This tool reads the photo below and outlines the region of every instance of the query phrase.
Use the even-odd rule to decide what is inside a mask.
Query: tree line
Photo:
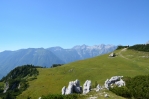
[[[126,46],[119,46],[118,45],[117,50],[119,49],[126,48],[135,50],[140,51],[149,52],[149,44],[135,44],[137,45],[129,46],[130,45]]]
[[[138,44],[136,45],[131,46],[127,49],[133,49],[139,51],[149,52],[149,44]]]

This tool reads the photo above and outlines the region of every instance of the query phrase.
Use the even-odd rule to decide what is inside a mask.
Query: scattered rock
[[[88,99],[97,99],[97,97],[91,97]]]
[[[105,99],[106,98],[110,96],[107,94],[104,95]]]
[[[101,87],[99,84],[98,84],[96,88],[96,92],[100,91]]]
[[[71,69],[67,72],[73,72],[73,69]]]

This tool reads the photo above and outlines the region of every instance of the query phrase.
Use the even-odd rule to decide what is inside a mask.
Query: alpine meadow
[[[136,48],[132,47],[126,48],[126,46],[122,47],[118,47],[113,53],[116,55],[113,57],[108,56],[112,53],[110,53],[106,54],[92,58],[81,60],[63,65],[51,68],[47,68],[37,67],[38,73],[39,73],[36,77],[31,80],[27,80],[28,84],[28,88],[15,97],[18,99],[25,99],[29,98],[36,99],[40,97],[46,96],[49,94],[61,94],[61,90],[63,86],[67,86],[69,81],[73,81],[77,79],[80,81],[80,82],[81,87],[86,80],[91,80],[92,82],[91,88],[93,89],[96,88],[96,85],[99,84],[104,87],[105,80],[110,77],[119,75],[124,77],[127,86],[128,78],[132,78],[141,75],[139,76],[148,75],[149,73],[149,68],[148,64],[149,60],[149,52],[145,50],[143,51],[139,51],[136,49],[141,47],[140,46]],[[112,91],[105,89],[102,90],[98,92],[91,90],[88,94],[80,96],[82,98],[77,98],[80,99],[85,99],[90,97],[93,96],[97,97],[97,99],[102,99],[106,98],[101,94],[107,93],[109,95],[110,99],[123,99],[128,97],[124,97],[117,95]],[[4,81],[0,83],[2,89],[2,86],[4,86]],[[147,45],[143,45],[141,46],[145,46]],[[134,97],[136,96],[132,96],[130,97]],[[146,99],[148,98],[144,98],[142,99]],[[26,79],[26,77],[23,78]]]

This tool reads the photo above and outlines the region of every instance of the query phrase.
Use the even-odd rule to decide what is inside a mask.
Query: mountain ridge
[[[107,45],[103,44],[98,45],[90,46],[83,44],[84,45],[79,45],[75,46],[70,49],[64,49],[60,47],[56,47],[48,48],[48,49],[57,55],[57,56],[62,58],[66,55],[70,56],[69,57],[68,60],[63,60],[64,62],[69,63],[74,61],[79,60],[85,59],[93,57],[107,53],[114,51],[117,47],[118,46],[110,45],[111,44]],[[72,53],[76,55],[73,55],[75,57],[70,57],[72,56]],[[59,51],[63,52],[63,55],[61,55],[61,53]]]
[[[101,44],[102,45],[94,46],[81,45],[77,47],[79,49],[77,49],[74,47],[70,49],[65,49],[61,47],[57,46],[58,47],[43,48],[35,48],[21,49],[14,51],[6,51],[0,52],[0,71],[3,76],[9,72],[11,70],[17,66],[26,65],[26,64],[30,64],[38,66],[49,67],[53,65],[51,64],[63,64],[73,62],[78,60],[82,60],[88,58],[94,57],[100,55],[114,51],[117,47],[118,46],[110,45],[112,46],[107,45]],[[2,77],[1,75],[0,79]]]

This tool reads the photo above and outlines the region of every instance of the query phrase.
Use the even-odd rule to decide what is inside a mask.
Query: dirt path
[[[130,60],[130,59],[126,57],[121,54],[122,52],[127,50],[127,48],[122,49],[119,53],[118,53],[120,57],[124,58],[128,60]]]

